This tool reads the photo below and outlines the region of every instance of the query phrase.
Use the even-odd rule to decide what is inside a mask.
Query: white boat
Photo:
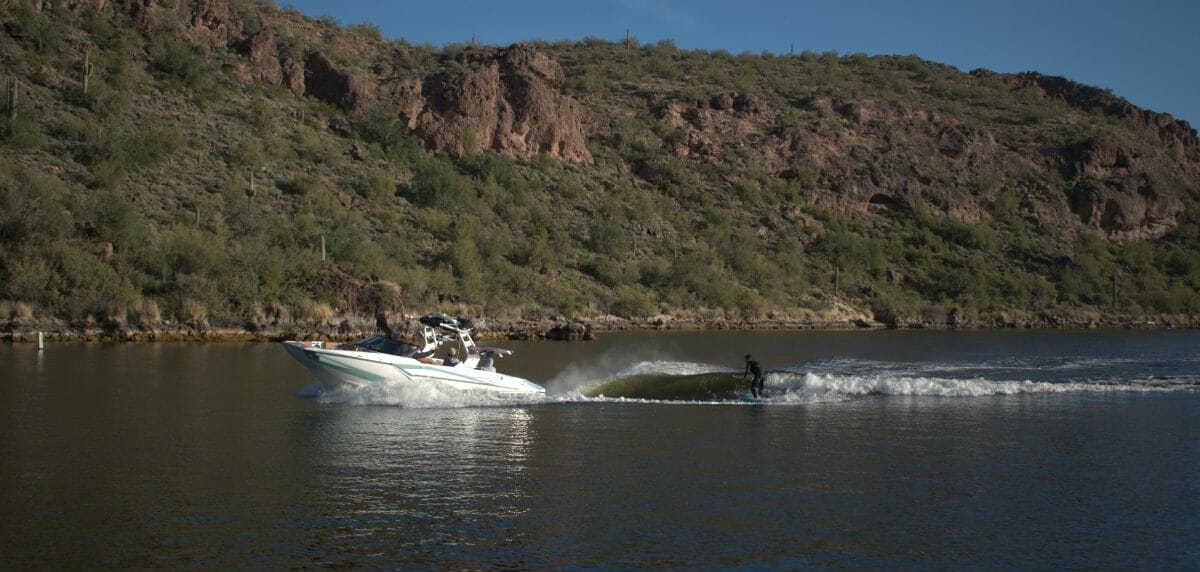
[[[289,354],[312,372],[326,389],[356,388],[374,384],[407,383],[437,383],[453,389],[476,392],[541,395],[546,392],[542,386],[522,378],[496,372],[490,365],[494,359],[512,354],[510,350],[476,345],[471,335],[472,324],[469,320],[438,314],[431,314],[420,317],[400,332],[393,332],[383,323],[385,334],[373,336],[350,343],[339,343],[316,341],[286,341],[281,344]],[[447,360],[433,357],[442,345],[448,345],[460,360],[456,365],[443,365]]]

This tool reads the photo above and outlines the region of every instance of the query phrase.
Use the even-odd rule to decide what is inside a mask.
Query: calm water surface
[[[500,368],[545,384],[551,395],[539,402],[502,403],[394,388],[354,394],[317,394],[308,373],[275,345],[50,345],[41,356],[31,345],[0,345],[0,568],[190,567],[259,568],[350,565],[377,568],[724,568],[1200,569],[1200,332],[895,332],[611,333],[592,343],[509,343],[518,353]],[[687,391],[671,399],[585,398],[580,391],[635,374],[648,385],[695,376],[737,374],[745,352],[752,352],[768,367],[768,403],[746,404],[698,399]]]

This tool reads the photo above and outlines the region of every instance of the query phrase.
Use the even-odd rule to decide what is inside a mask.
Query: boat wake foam
[[[831,358],[768,371],[765,382],[767,398],[753,403],[793,405],[850,401],[875,396],[973,397],[995,395],[1042,394],[1080,392],[1200,391],[1200,379],[1195,376],[1165,376],[1147,375],[1135,378],[1113,378],[1101,364],[1041,364],[1012,361],[961,364],[949,363],[910,364]],[[656,359],[618,362],[606,359],[570,367],[545,384],[549,394],[535,396],[464,392],[435,384],[394,383],[328,391],[315,384],[297,393],[327,405],[377,405],[416,408],[460,408],[574,402],[616,402],[713,404],[746,403],[740,400],[749,393],[749,382],[742,377],[743,370],[709,364]]]
[[[792,404],[836,402],[883,395],[895,396],[974,397],[978,396],[1082,392],[1200,391],[1200,380],[1193,376],[1120,379],[1098,376],[1099,368],[1074,369],[1074,376],[1058,368],[1049,374],[1028,364],[1000,363],[974,364],[899,364],[832,358],[767,372],[765,383],[766,398],[755,403]],[[706,364],[666,361],[648,361],[635,364],[605,377],[595,378],[589,383],[576,383],[572,390],[555,396],[557,400],[724,403],[737,401],[749,393],[749,382],[742,378],[742,370]],[[1035,381],[1024,376],[1038,373],[1048,376],[1049,381]]]

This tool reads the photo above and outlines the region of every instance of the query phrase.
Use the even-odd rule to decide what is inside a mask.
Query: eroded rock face
[[[1047,98],[1062,100],[1072,106],[1089,111],[1097,111],[1112,116],[1129,119],[1151,129],[1163,143],[1177,148],[1192,160],[1200,160],[1200,141],[1195,130],[1183,121],[1177,120],[1169,115],[1141,109],[1108,91],[1078,83],[1059,76],[1048,76],[1033,72],[1011,75],[994,74],[1016,87],[1035,87]]]
[[[385,79],[345,71],[321,51],[310,54],[304,65],[303,92],[342,108],[351,116],[360,116],[376,105],[383,105],[407,124],[430,149],[459,155],[482,150],[490,150],[518,159],[527,160],[539,154],[573,162],[589,163],[593,160],[587,148],[583,125],[584,107],[559,91],[564,78],[560,64],[523,45],[496,50],[474,50],[463,56],[465,70],[439,73],[426,77],[401,77]],[[274,68],[268,55],[254,68],[263,70],[258,75],[267,82],[274,78]],[[283,80],[289,77],[288,67],[281,65]],[[269,53],[264,47],[258,52]]]
[[[1147,181],[1138,177],[1117,180],[1099,181],[1092,179],[1084,180],[1072,192],[1070,198],[1071,209],[1086,227],[1101,231],[1108,237],[1119,240],[1147,238],[1161,236],[1175,227],[1183,213],[1185,207],[1179,198],[1156,189]]]
[[[61,4],[72,10],[77,12],[86,9],[104,10],[108,5],[108,0],[64,0]],[[52,7],[55,3],[50,0],[5,0],[2,4],[5,8],[12,9],[22,5],[29,6],[32,10],[40,12]]]
[[[272,28],[267,27],[251,35],[240,46],[242,54],[246,57],[249,67],[253,74],[253,79],[273,85],[282,85],[284,81],[284,69],[277,49],[275,34]]]
[[[194,33],[194,39],[211,47],[225,46],[234,38],[240,36],[242,29],[242,22],[238,19],[232,18],[230,8],[226,0],[194,0],[194,3],[184,2],[178,2],[176,10],[189,22]]]
[[[444,73],[431,77],[418,85],[411,81],[398,83],[393,89],[398,115],[407,119],[418,135],[432,148],[459,154],[488,149],[513,157],[526,160],[540,154],[574,162],[590,163],[593,159],[587,148],[583,127],[584,110],[580,104],[559,91],[564,76],[560,65],[546,56],[524,46],[517,45],[499,50],[476,51],[464,57],[469,69],[460,73]]]
[[[739,94],[718,94],[698,100],[669,100],[652,103],[647,109],[683,136],[673,153],[693,161],[720,162],[730,150],[751,156],[753,164],[788,180],[804,179],[809,186],[801,200],[843,216],[862,213],[907,215],[919,207],[930,213],[978,223],[993,216],[995,196],[1002,191],[1015,195],[1025,215],[1070,229],[1092,229],[1114,240],[1156,238],[1172,230],[1184,214],[1183,202],[1171,188],[1200,190],[1200,166],[1189,158],[1200,153],[1194,134],[1186,124],[1140,110],[1106,92],[1068,82],[1046,81],[1047,97],[1069,98],[1071,104],[1121,117],[1130,122],[1134,137],[1108,140],[1089,139],[1060,148],[1013,144],[988,128],[965,124],[958,117],[917,108],[907,103],[866,98],[847,100],[819,96],[794,102],[791,109],[773,109],[762,104],[738,105]],[[635,166],[631,171],[653,183],[660,181],[662,171],[649,162]],[[1055,190],[1044,181],[1066,179],[1069,191]],[[1038,85],[1032,77],[1017,77],[1011,80],[1016,86]],[[1140,177],[1145,173],[1158,173],[1157,178]]]
[[[1147,155],[1119,141],[1092,138],[1050,153],[1047,159],[1057,161],[1059,172],[1073,185],[1068,194],[1070,212],[1078,217],[1078,222],[1087,228],[1099,231],[1109,238],[1119,240],[1154,238],[1164,235],[1176,226],[1184,215],[1185,207],[1180,197],[1170,191],[1160,182],[1156,182],[1148,173],[1165,171],[1164,157]]]
[[[265,28],[246,38],[244,52],[251,67],[256,73],[257,78],[272,85],[283,85],[283,66],[280,61],[280,54],[275,46],[275,29]]]
[[[321,52],[311,53],[304,66],[304,92],[312,96],[342,108],[352,115],[358,116],[375,103],[376,99],[375,93],[376,85],[368,78],[353,75],[340,70],[336,64]]]

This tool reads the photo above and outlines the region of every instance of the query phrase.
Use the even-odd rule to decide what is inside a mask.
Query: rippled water
[[[665,567],[1006,568],[1200,569],[1200,359],[1195,332],[719,332],[604,335],[598,343],[512,343],[519,353],[501,368],[546,384],[550,395],[536,402],[499,402],[423,388],[387,388],[347,393],[315,393],[308,374],[274,345],[52,345],[41,357],[27,345],[0,346],[0,547],[0,567],[268,567],[337,566],[450,568]],[[745,352],[752,350],[769,371],[766,404],[743,404],[702,393],[690,379],[736,379]],[[613,395],[584,397],[598,386],[635,378],[637,387],[675,383],[674,393],[647,400]]]

